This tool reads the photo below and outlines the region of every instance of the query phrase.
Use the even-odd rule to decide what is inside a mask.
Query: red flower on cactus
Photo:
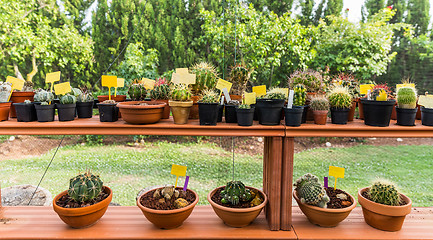
[[[155,86],[157,87],[163,85],[168,85],[168,82],[165,77],[161,78],[160,78],[156,81]]]

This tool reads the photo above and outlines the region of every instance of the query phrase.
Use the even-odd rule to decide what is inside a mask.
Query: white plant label
[[[289,93],[288,97],[288,101],[287,108],[291,109],[293,105],[294,91],[295,90],[290,90]]]
[[[224,96],[221,97],[220,105],[224,105]]]
[[[227,102],[227,103],[231,101],[231,99],[228,91],[227,88],[223,88],[222,90],[224,95]]]

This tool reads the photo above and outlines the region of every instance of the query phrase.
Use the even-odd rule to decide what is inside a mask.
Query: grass
[[[61,148],[41,185],[51,191],[53,195],[67,189],[69,179],[87,168],[101,175],[103,181],[114,190],[113,201],[125,205],[135,205],[135,198],[138,191],[145,187],[156,185],[174,184],[176,178],[170,174],[171,164],[188,165],[187,175],[191,176],[189,187],[197,191],[200,197],[200,204],[207,204],[206,197],[208,192],[214,188],[223,185],[232,178],[232,164],[231,153],[209,143],[190,143],[176,144],[164,142],[151,144],[146,142],[142,148],[136,148],[117,145],[103,146],[69,146]],[[369,146],[362,145],[348,148],[321,148],[304,151],[295,155],[294,175],[295,179],[305,173],[310,172],[321,177],[326,176],[329,165],[345,167],[345,179],[338,179],[337,187],[346,191],[356,197],[358,188],[367,186],[376,178],[386,178],[398,184],[400,190],[411,198],[416,206],[433,206],[433,166],[431,162],[433,155],[433,148],[429,146]],[[0,162],[0,177],[3,187],[21,184],[37,184],[45,169],[48,164],[53,152],[42,156],[20,160],[4,160]],[[235,164],[236,168],[236,179],[241,180],[247,185],[262,188],[262,155],[255,156],[236,154]],[[178,185],[183,186],[183,178],[181,178]],[[334,180],[330,178],[330,185],[333,186]]]

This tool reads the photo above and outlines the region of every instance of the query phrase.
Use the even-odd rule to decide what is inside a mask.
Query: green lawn
[[[69,178],[86,169],[90,169],[94,172],[100,174],[104,182],[113,189],[114,193],[113,201],[125,205],[134,205],[137,192],[144,187],[155,185],[174,184],[175,178],[170,172],[171,164],[187,165],[190,178],[190,183],[189,187],[197,191],[200,197],[200,204],[207,204],[206,195],[212,189],[223,184],[232,178],[232,164],[231,153],[224,150],[212,144],[204,143],[178,144],[161,142],[156,144],[146,143],[143,148],[136,148],[116,145],[104,146],[70,146],[64,147],[60,150],[41,186],[50,190],[54,195],[67,188]],[[433,167],[432,163],[433,155],[433,148],[429,146],[400,146],[396,147],[386,146],[376,147],[366,145],[347,148],[327,148],[308,150],[295,155],[295,179],[308,171],[321,177],[325,176],[330,165],[346,168],[345,179],[338,179],[338,187],[347,191],[355,196],[358,188],[366,186],[377,177],[387,178],[397,183],[403,193],[412,198],[415,206],[433,206]],[[37,184],[51,157],[53,150],[44,156],[22,160],[4,160],[0,162],[2,187],[21,184]],[[236,178],[251,186],[262,187],[262,161],[260,155],[254,156],[235,154]],[[183,187],[183,178],[179,183]],[[333,179],[330,179],[330,185],[333,185]]]

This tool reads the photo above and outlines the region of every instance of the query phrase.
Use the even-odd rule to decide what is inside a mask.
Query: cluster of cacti
[[[81,94],[77,97],[77,101],[80,102],[93,102],[94,100],[93,93],[92,95],[91,91],[85,90],[83,90]]]
[[[70,183],[68,193],[69,196],[77,202],[81,203],[90,201],[98,196],[101,191],[102,191],[103,183],[99,177],[99,176],[93,174],[89,172],[84,173],[79,175],[71,179],[70,178]]]
[[[216,68],[211,64],[207,62],[201,62],[196,64],[192,67],[190,71],[192,74],[196,74],[196,83],[192,85],[192,89],[193,93],[197,95],[201,94],[206,90],[210,90],[214,89],[217,82],[218,77],[218,73]]]
[[[328,98],[330,106],[334,108],[344,109],[349,108],[352,106],[352,97],[350,93],[348,88],[340,85],[334,85],[331,89],[328,94]]]
[[[33,82],[29,81],[25,81],[25,82],[21,91],[32,92],[34,90],[33,87],[34,86]]]
[[[251,109],[251,106],[247,104],[241,104],[241,106],[240,104],[238,108],[241,109]]]
[[[34,102],[41,102],[42,105],[48,105],[49,102],[53,101],[54,97],[53,93],[40,89],[35,93],[34,98]]]
[[[391,97],[392,97],[392,93],[390,88],[386,85],[388,84],[378,84],[377,86],[376,84],[370,92],[369,98],[372,100],[376,100],[379,95],[384,92],[387,96],[387,99]]]
[[[176,101],[190,101],[191,97],[191,93],[189,89],[183,84],[178,84],[171,90],[170,95],[171,100]]]
[[[360,85],[359,81],[351,74],[345,73],[338,73],[340,74],[334,76],[332,80],[333,85],[334,84],[337,84],[348,88],[349,92],[352,96],[354,98],[356,98],[360,96],[360,89],[359,85]]]
[[[148,91],[144,85],[145,84],[139,83],[134,83],[129,87],[128,91],[129,97],[130,95],[131,100],[136,101],[141,101],[145,100],[148,96]]]
[[[169,200],[174,199],[175,199],[174,203],[173,203],[176,209],[184,208],[190,204],[185,198],[186,198],[186,192],[181,190],[180,191],[175,188],[175,186],[171,185],[164,185],[166,186],[161,189],[156,189],[153,194],[153,198],[158,199],[159,204],[160,203],[164,203]]]
[[[288,96],[288,92],[287,88],[271,88],[267,93],[269,94],[273,94],[284,95],[285,100]]]
[[[7,102],[11,93],[12,89],[12,84],[8,82],[0,82],[0,102]]]
[[[238,95],[242,95],[242,94],[246,89],[247,84],[250,78],[252,71],[247,68],[244,64],[238,64],[233,67],[232,68],[230,74],[230,82],[233,84],[231,90],[232,94]]]
[[[220,192],[220,196],[222,197],[221,202],[225,204],[237,205],[241,202],[247,202],[252,200],[253,196],[250,191],[250,190],[246,188],[244,184],[240,181],[231,181],[226,184],[225,189]]]
[[[281,88],[274,88],[270,90],[269,90],[266,95],[261,95],[263,96],[258,97],[258,99],[285,99],[287,98],[286,94],[286,90],[285,90]]]
[[[71,88],[71,93],[70,91],[71,95],[72,95],[76,97],[76,98],[82,94],[82,91],[78,88]]]
[[[301,202],[311,205],[317,206],[322,208],[326,208],[327,204],[330,200],[323,186],[319,183],[319,179],[315,176],[309,173],[308,173],[303,176],[297,179],[294,184],[297,195]]]
[[[307,92],[319,92],[324,90],[325,85],[323,81],[323,76],[318,72],[313,70],[307,69],[309,70],[298,70],[291,74],[288,81],[290,87],[292,88],[298,84],[302,84],[307,88]]]
[[[60,103],[63,104],[73,104],[77,102],[77,98],[73,95],[70,95],[69,93],[65,95],[63,95],[60,99]]]
[[[328,110],[329,108],[329,102],[327,98],[323,96],[317,96],[312,98],[309,105],[312,110],[320,111],[324,110]]]
[[[207,90],[203,91],[203,96],[200,102],[205,103],[219,103],[219,94],[213,90]]]
[[[154,87],[155,88],[150,91],[150,95],[152,99],[159,100],[166,100],[169,98],[170,92],[170,87],[168,81],[164,78],[159,78],[156,82]]]
[[[307,95],[305,86],[302,84],[298,84],[293,87],[294,92],[293,105],[296,106],[304,106],[306,101],[306,97]]]
[[[397,96],[398,107],[401,108],[413,109],[416,108],[417,96],[416,89],[412,87],[401,87],[398,89]]]
[[[394,206],[396,206],[400,205],[400,195],[397,190],[395,186],[391,183],[381,180],[383,181],[378,181],[372,184],[369,189],[368,193],[369,199],[377,203]]]

